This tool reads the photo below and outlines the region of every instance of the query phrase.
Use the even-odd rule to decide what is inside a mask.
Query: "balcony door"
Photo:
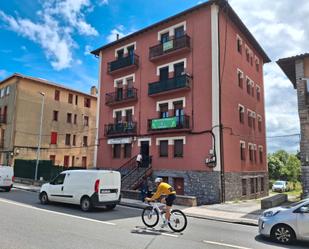
[[[115,114],[116,118],[115,116],[115,123],[117,124],[122,122],[122,112],[121,111],[117,111]]]
[[[163,118],[168,118],[169,115],[168,110],[168,105],[166,102],[165,104],[161,104],[159,105],[160,111],[160,116],[161,120]]]
[[[168,41],[169,39],[169,33],[167,32],[168,33],[161,34],[161,44],[162,44]]]
[[[180,63],[174,64],[174,76],[175,78],[178,77],[182,76],[184,72],[184,63],[182,62]]]
[[[141,141],[141,148],[140,152],[142,156],[142,167],[148,167],[150,162],[149,151],[149,141]]]
[[[168,80],[169,76],[168,67],[162,67],[164,68],[160,68],[160,79],[161,83],[163,80],[163,82]]]
[[[133,78],[129,78],[128,80],[127,78],[127,98],[135,97],[134,96],[133,89]]]
[[[130,61],[133,65],[134,61],[134,47],[135,49],[134,45],[127,47],[129,58],[130,56]]]
[[[176,126],[178,127],[182,127],[184,123],[184,114],[183,105],[183,101],[178,101],[173,103],[174,107],[174,115],[176,118]]]
[[[121,49],[117,51],[117,59],[120,59],[124,57],[124,51],[125,50]]]
[[[179,38],[180,37],[184,36],[185,32],[184,31],[184,26],[179,26],[181,27],[176,28],[174,34],[175,32],[175,39]]]

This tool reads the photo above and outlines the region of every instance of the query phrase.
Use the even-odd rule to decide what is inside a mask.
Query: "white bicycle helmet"
[[[158,177],[155,179],[155,183],[160,183],[164,180],[162,178]]]

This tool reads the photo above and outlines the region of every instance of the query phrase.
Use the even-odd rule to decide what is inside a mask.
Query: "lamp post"
[[[36,165],[35,172],[35,181],[37,180],[38,170],[39,163],[40,157],[40,151],[41,143],[42,131],[43,117],[44,107],[45,97],[45,93],[43,92],[39,92],[39,93],[42,97],[41,111],[40,122],[40,127],[38,140],[37,155]]]

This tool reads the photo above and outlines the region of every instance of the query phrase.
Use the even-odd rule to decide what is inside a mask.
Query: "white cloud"
[[[96,29],[86,22],[83,11],[90,7],[90,3],[89,0],[46,0],[43,5],[43,9],[37,13],[39,17],[39,21],[35,22],[29,19],[23,18],[18,16],[14,17],[6,14],[2,11],[0,11],[0,19],[5,23],[7,28],[32,41],[40,45],[43,49],[47,58],[49,59],[52,66],[55,70],[61,70],[71,66],[73,59],[72,50],[77,46],[72,37],[75,32],[78,32],[79,34],[89,36],[94,35],[98,35]]]
[[[90,53],[93,49],[93,47],[89,45],[86,45],[84,51],[84,55],[92,55]]]
[[[109,0],[99,0],[98,3],[99,1],[99,5],[108,5],[109,4]]]
[[[128,31],[126,31],[125,27],[123,25],[119,25],[117,26],[109,32],[111,33],[106,37],[108,38],[106,38],[109,43],[115,41],[117,38],[117,33],[119,36],[119,38],[121,38],[130,34],[136,31],[134,30],[136,29],[131,29]]]
[[[2,79],[8,76],[9,73],[5,70],[4,69],[0,69],[0,78],[2,78]]]
[[[294,1],[287,0],[275,1],[262,0],[258,1],[251,1],[249,5],[247,0],[231,0],[230,4],[246,25],[274,62],[264,66],[264,80],[265,90],[267,131],[268,141],[268,150],[273,151],[281,148],[295,152],[299,147],[299,137],[295,136],[286,138],[273,138],[273,136],[284,134],[290,134],[299,133],[299,123],[296,92],[290,82],[275,62],[280,58],[296,55],[300,53],[307,52],[309,36],[309,19],[307,18],[309,11],[309,2],[305,0],[298,0],[296,6]]]

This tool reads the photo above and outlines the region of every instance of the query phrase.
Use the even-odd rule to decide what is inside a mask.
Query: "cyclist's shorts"
[[[168,206],[172,206],[175,199],[176,199],[176,195],[174,194],[170,194],[172,195],[168,195],[165,200],[166,200],[166,205]]]

